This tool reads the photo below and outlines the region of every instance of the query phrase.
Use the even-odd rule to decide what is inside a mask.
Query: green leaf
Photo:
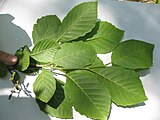
[[[56,88],[56,82],[54,78],[52,73],[50,71],[46,70],[42,70],[42,73],[38,75],[37,79],[36,80],[33,85],[33,89],[37,99],[38,99],[46,103],[51,99],[55,92]]]
[[[57,109],[54,108],[48,104],[45,103],[37,99],[36,101],[42,111],[54,117],[56,117],[64,119],[72,119],[73,118],[72,111],[72,107],[69,102],[69,100],[65,98],[65,99]]]
[[[113,49],[112,58],[112,62],[117,65],[127,68],[134,69],[143,69],[151,67],[153,63],[152,64],[153,58],[153,53],[154,45],[152,44],[147,43],[142,41],[134,40],[127,40],[129,41],[125,41],[120,44],[114,51]]]
[[[59,66],[61,66],[68,69],[71,68],[83,68],[83,67],[92,63],[96,56],[95,50],[89,45],[83,42],[77,42],[73,43],[66,43],[61,45],[61,49],[59,49],[56,53],[56,54],[53,59],[53,63]]]
[[[95,25],[97,18],[97,1],[95,2],[86,2],[78,5],[71,10],[67,15],[62,22],[62,24],[58,32],[58,36],[57,41],[64,42],[70,41],[75,39],[81,36],[83,36],[87,33],[91,31]]]
[[[108,53],[112,51],[119,43],[123,36],[124,33],[125,32],[117,28],[110,23],[106,22],[100,22],[98,32],[97,30],[97,34],[96,34],[91,38],[87,39],[87,40],[91,46],[92,45],[94,47],[97,53]]]
[[[128,106],[137,104],[143,102],[147,99],[144,92],[142,84],[137,74],[134,70],[130,70],[119,67],[109,67],[107,68],[97,68],[93,70],[92,68],[92,70],[95,74],[99,75],[103,81],[106,81],[106,86],[108,89],[111,96],[112,101],[118,105],[123,106]]]
[[[57,33],[57,32],[61,24],[61,22],[57,16],[55,15],[47,15],[49,16],[45,16],[37,20],[37,23],[34,25],[32,35],[33,39],[33,43],[36,44],[40,41],[47,39],[52,39],[54,40],[57,36],[56,37]]]
[[[0,77],[5,77],[7,75],[8,69],[7,71],[7,66],[2,62],[0,60]]]
[[[100,22],[98,22],[100,21],[96,22],[94,28],[93,28],[91,32],[90,30],[90,32],[85,34],[85,35],[78,38],[72,41],[79,42],[77,41],[82,41],[86,42],[86,40],[93,37],[97,32],[98,31]]]
[[[33,76],[37,75],[39,70],[42,68],[38,67],[35,67],[37,63],[33,58],[30,58],[30,63],[28,67],[25,71],[22,72],[26,74],[26,75]]]
[[[40,62],[45,63],[52,62],[54,56],[57,50],[58,48],[59,50],[59,46],[57,42],[56,44],[53,40],[48,39],[50,40],[46,40],[38,42],[34,47],[31,53],[31,57],[37,61]]]
[[[49,105],[56,109],[57,107],[58,109],[58,106],[62,103],[65,98],[64,88],[63,87],[64,85],[58,81],[56,81],[56,90],[52,98],[48,103]]]
[[[70,73],[66,75],[68,76],[66,84],[66,92],[67,92],[72,105],[74,106],[75,110],[88,117],[95,119],[100,119],[104,120],[108,117],[110,110],[111,101],[109,92],[104,83],[99,76],[91,72],[84,70],[78,70],[76,71],[70,72]]]
[[[17,50],[15,55],[17,56],[19,60],[18,64],[16,68],[20,71],[24,71],[29,67],[30,61],[30,51],[28,47],[29,46],[25,46],[21,49]]]
[[[72,107],[69,101],[68,97],[65,96],[65,99],[64,96],[65,92],[62,85],[59,83],[58,82],[56,91],[54,95],[50,100],[48,103],[45,103],[37,99],[36,101],[39,106],[41,110],[50,115],[54,117],[56,117],[66,119],[71,119],[73,115],[72,114]],[[60,101],[61,104],[59,104]],[[59,102],[56,101],[58,100]],[[58,102],[58,106],[57,105]]]
[[[99,57],[96,57],[92,64],[88,66],[85,67],[90,68],[102,67],[105,67],[102,61]]]

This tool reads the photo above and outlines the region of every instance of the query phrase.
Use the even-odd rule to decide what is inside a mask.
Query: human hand
[[[13,66],[18,62],[18,58],[14,55],[1,51],[0,52],[0,61],[1,61],[8,66]]]

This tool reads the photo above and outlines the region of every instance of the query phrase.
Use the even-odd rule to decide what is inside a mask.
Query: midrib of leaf
[[[85,52],[85,50],[80,51],[82,50],[80,50],[75,53],[62,57],[56,60],[52,60],[55,62],[59,61],[64,60],[69,57],[76,55],[82,52]]]
[[[59,41],[64,35],[76,22],[85,14],[90,10],[92,9],[89,9],[89,10],[83,13],[76,21],[72,23],[70,27],[67,27],[69,28],[65,31],[64,32],[56,41],[56,42],[60,42]],[[91,6],[90,8],[92,8]]]
[[[44,34],[40,40],[40,41],[43,40],[47,33],[49,29],[49,25],[47,28],[47,29]],[[47,39],[47,38],[46,37],[46,39]]]
[[[66,76],[75,83],[78,87],[86,96],[95,107],[97,110],[98,112],[99,110],[96,105],[95,105],[91,99],[80,86],[71,78],[72,77]],[[101,112],[98,113],[102,116],[105,116],[101,114]]]
[[[126,88],[115,82],[101,74],[97,72],[90,70],[91,71],[96,74],[104,78],[105,79],[109,80],[111,83],[115,84],[120,87],[126,90],[127,91],[128,91],[134,95],[136,95],[140,97],[140,98],[142,97],[138,95],[133,93],[133,92]]]
[[[34,53],[31,54],[31,56],[34,56],[38,54],[44,53],[44,52],[52,50],[54,47],[51,47],[51,48],[44,50]],[[56,48],[55,46],[55,50],[56,52]]]
[[[141,50],[137,52],[133,52],[127,56],[121,57],[118,58],[113,61],[115,61],[119,60],[124,59],[133,55],[137,53],[143,53],[145,49],[144,49],[142,50]]]

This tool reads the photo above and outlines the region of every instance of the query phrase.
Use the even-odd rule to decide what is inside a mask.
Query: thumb
[[[0,61],[1,61],[5,64],[9,66],[13,66],[14,65],[18,62],[18,58],[14,55],[1,51],[0,52]]]

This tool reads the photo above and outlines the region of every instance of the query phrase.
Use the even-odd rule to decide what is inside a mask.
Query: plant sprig
[[[97,1],[95,2],[84,2],[74,7],[61,22],[59,18],[55,15],[51,15],[45,16],[37,20],[37,22],[33,28],[33,40],[34,46],[31,51],[26,45],[15,53],[19,59],[19,64],[14,69],[27,74],[35,72],[39,75],[38,76],[33,85],[33,90],[36,96],[36,100],[41,110],[50,115],[61,118],[72,118],[72,107],[81,114],[93,119],[100,119],[104,120],[108,118],[110,111],[110,107],[112,103],[123,107],[136,105],[147,100],[141,81],[136,71],[143,69],[147,69],[152,66],[154,45],[138,40],[128,40],[121,42],[121,40],[124,34],[124,31],[117,28],[113,25],[105,21],[97,21]],[[97,57],[97,54],[106,54],[112,52],[112,53],[110,66],[103,64],[100,58]],[[56,78],[56,75],[66,76],[66,81],[60,80]],[[6,68],[0,70],[0,76]],[[57,70],[62,72],[63,73],[57,72]]]

